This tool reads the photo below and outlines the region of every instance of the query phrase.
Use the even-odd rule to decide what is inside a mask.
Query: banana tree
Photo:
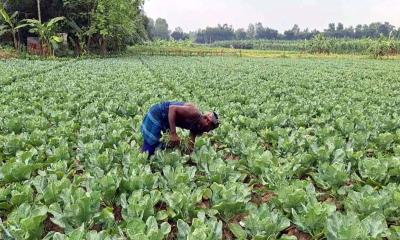
[[[91,39],[89,38],[95,33],[94,28],[86,27],[80,27],[74,20],[70,19],[67,23],[72,29],[72,31],[75,36],[77,40],[75,41],[74,39],[70,38],[70,39],[79,55],[83,55],[87,53],[87,39]]]
[[[9,32],[12,34],[14,46],[15,49],[19,49],[19,42],[17,38],[18,29],[21,28],[22,25],[19,24],[17,20],[18,13],[17,11],[15,12],[11,15],[8,14],[2,5],[0,5],[0,17],[3,19],[6,24],[0,25],[0,36]]]
[[[37,34],[39,37],[40,42],[42,50],[42,54],[46,54],[50,53],[54,56],[54,50],[63,40],[62,38],[56,35],[55,31],[58,23],[66,18],[62,17],[56,17],[51,19],[47,22],[46,23],[42,23],[38,20],[34,19],[27,19],[25,20],[26,24],[24,24],[24,26],[28,26],[30,27],[29,32]]]

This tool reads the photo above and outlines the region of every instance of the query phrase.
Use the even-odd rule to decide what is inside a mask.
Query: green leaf
[[[340,213],[335,213],[331,215],[328,219],[327,224],[327,240],[342,239],[342,240],[363,239],[367,239],[367,234],[364,229],[360,221],[357,216],[353,212],[348,212],[346,216]]]
[[[1,36],[9,32],[9,30],[8,26],[4,25],[0,25],[0,36]]]
[[[188,234],[189,236],[190,229],[189,225],[185,222],[183,220],[179,219],[177,222],[178,234],[178,239],[181,240],[187,239]]]
[[[151,216],[147,219],[146,224],[148,231],[152,230],[157,231],[158,231],[158,227],[157,220],[152,216]]]
[[[82,32],[83,30],[78,26],[74,20],[70,19],[67,21],[67,23],[68,25],[73,28],[75,32]]]
[[[50,27],[51,27],[57,23],[64,20],[66,18],[64,17],[56,17],[51,19],[45,24]]]
[[[8,216],[7,221],[10,226],[8,229],[10,230],[10,234],[14,236],[29,236],[33,239],[41,237],[42,231],[42,222],[46,219],[48,210],[46,206],[40,206],[32,205],[28,203],[23,203],[12,211]]]
[[[54,43],[59,43],[63,42],[63,38],[55,35],[51,37],[50,40],[56,42]]]
[[[386,236],[388,232],[388,229],[385,217],[381,214],[375,212],[370,215],[361,221],[361,223],[368,234],[370,236],[373,238],[382,238]]]
[[[315,201],[316,202],[311,202],[306,205],[303,205],[303,209],[297,213],[296,210],[292,209],[293,221],[302,231],[310,233],[314,236],[320,235],[324,233],[324,230],[326,225],[326,221],[330,215],[336,211],[336,206],[332,204],[322,203]]]
[[[166,210],[162,210],[157,212],[157,218],[156,216],[157,220],[161,221],[164,220],[166,220],[168,217],[168,212]]]
[[[113,212],[113,208],[107,207],[105,208],[103,208],[98,217],[99,221],[102,223],[106,224],[106,226],[111,226],[115,221]]]
[[[230,230],[234,235],[237,239],[246,239],[247,235],[246,233],[239,224],[234,223],[230,223],[228,226]]]
[[[299,239],[295,236],[290,236],[285,234],[283,235],[278,239],[283,240],[297,240]]]
[[[13,206],[17,206],[25,202],[28,203],[32,201],[33,199],[33,191],[30,185],[25,185],[21,186],[12,191],[11,192],[11,197],[10,201]]]
[[[3,6],[2,4],[0,7],[0,14],[4,21],[10,25],[12,25],[11,18],[6,11]]]
[[[390,240],[400,239],[400,226],[391,226],[390,229],[390,236],[389,234],[388,238]]]
[[[17,153],[17,159],[22,162],[26,164],[29,164],[34,156],[38,154],[38,151],[34,148],[32,148],[28,151],[26,151],[22,152],[22,151]]]
[[[84,225],[82,224],[79,228],[75,229],[69,234],[68,233],[69,239],[70,240],[80,240],[84,239],[85,233]]]
[[[18,162],[13,162],[15,163],[7,163],[1,166],[0,169],[0,181],[11,182],[17,182],[31,178],[30,177],[32,172],[44,166],[44,164],[30,164],[26,165],[22,163]]]
[[[133,219],[128,222],[127,225],[127,233],[128,237],[133,238],[137,235],[140,234],[145,234],[146,226],[146,225],[142,220],[137,218],[138,219]]]
[[[259,208],[253,207],[249,210],[249,215],[244,222],[245,228],[251,236],[259,236],[263,238],[275,238],[283,230],[290,226],[290,220],[284,216],[282,212],[276,209],[273,209],[266,204],[262,204]]]
[[[164,236],[169,234],[171,230],[171,225],[169,223],[165,222],[163,222],[160,227],[160,231]]]

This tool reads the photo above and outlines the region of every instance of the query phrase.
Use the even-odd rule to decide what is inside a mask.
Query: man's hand
[[[174,147],[180,144],[180,139],[178,135],[176,134],[178,133],[171,133],[170,136],[170,143],[171,147]]]

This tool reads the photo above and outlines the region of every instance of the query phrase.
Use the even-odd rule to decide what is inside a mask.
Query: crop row
[[[64,63],[15,60],[2,62],[6,69],[17,69],[7,73],[14,81],[3,85],[0,101],[0,216],[4,239],[162,239],[166,238],[189,239],[293,239],[294,235],[317,239],[399,239],[400,191],[399,179],[400,167],[399,72],[398,63],[394,61],[358,61],[279,59],[264,60],[229,58],[135,57],[85,60]],[[222,124],[215,132],[199,138],[191,157],[179,149],[158,152],[151,160],[139,151],[141,120],[150,106],[164,100],[194,101],[203,111],[215,110],[220,113]],[[41,73],[25,69],[23,65],[30,65]]]

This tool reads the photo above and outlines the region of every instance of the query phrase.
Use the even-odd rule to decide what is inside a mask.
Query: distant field
[[[269,50],[267,51],[281,51],[304,52],[308,52],[308,45],[311,40],[292,40],[294,41],[286,40],[235,40],[231,41],[222,41],[207,45],[210,47],[218,47],[240,49]],[[328,49],[329,49],[331,53],[338,54],[362,54],[366,55],[369,54],[369,49],[379,40],[375,39],[327,39],[327,45],[329,45]],[[400,51],[400,41],[398,40],[393,41],[394,48]]]
[[[234,40],[230,41],[220,41],[207,45],[213,47],[233,48],[238,49],[249,49],[259,50],[282,51],[292,51],[301,52],[306,51],[305,42],[304,40],[248,40]]]
[[[3,239],[260,239],[292,239],[296,236],[306,239],[400,239],[400,60],[384,61],[363,59],[305,58],[273,58],[263,59],[232,57],[192,57],[135,56],[129,57],[62,61],[0,60],[0,227]],[[189,156],[179,149],[160,152],[150,160],[139,152],[141,137],[139,129],[143,116],[151,105],[166,100],[190,101],[198,104],[202,110],[217,110],[223,123],[214,133],[198,138],[193,156]],[[180,132],[185,140],[188,133]]]
[[[301,51],[268,50],[246,49],[239,49],[219,47],[215,46],[199,45],[186,46],[177,44],[177,45],[172,44],[171,46],[165,45],[137,45],[128,47],[127,54],[132,55],[167,56],[215,56],[241,57],[256,58],[273,58],[312,59],[355,59],[373,59],[371,55],[366,54],[348,53],[314,54]],[[384,56],[380,59],[400,60],[400,55]]]

